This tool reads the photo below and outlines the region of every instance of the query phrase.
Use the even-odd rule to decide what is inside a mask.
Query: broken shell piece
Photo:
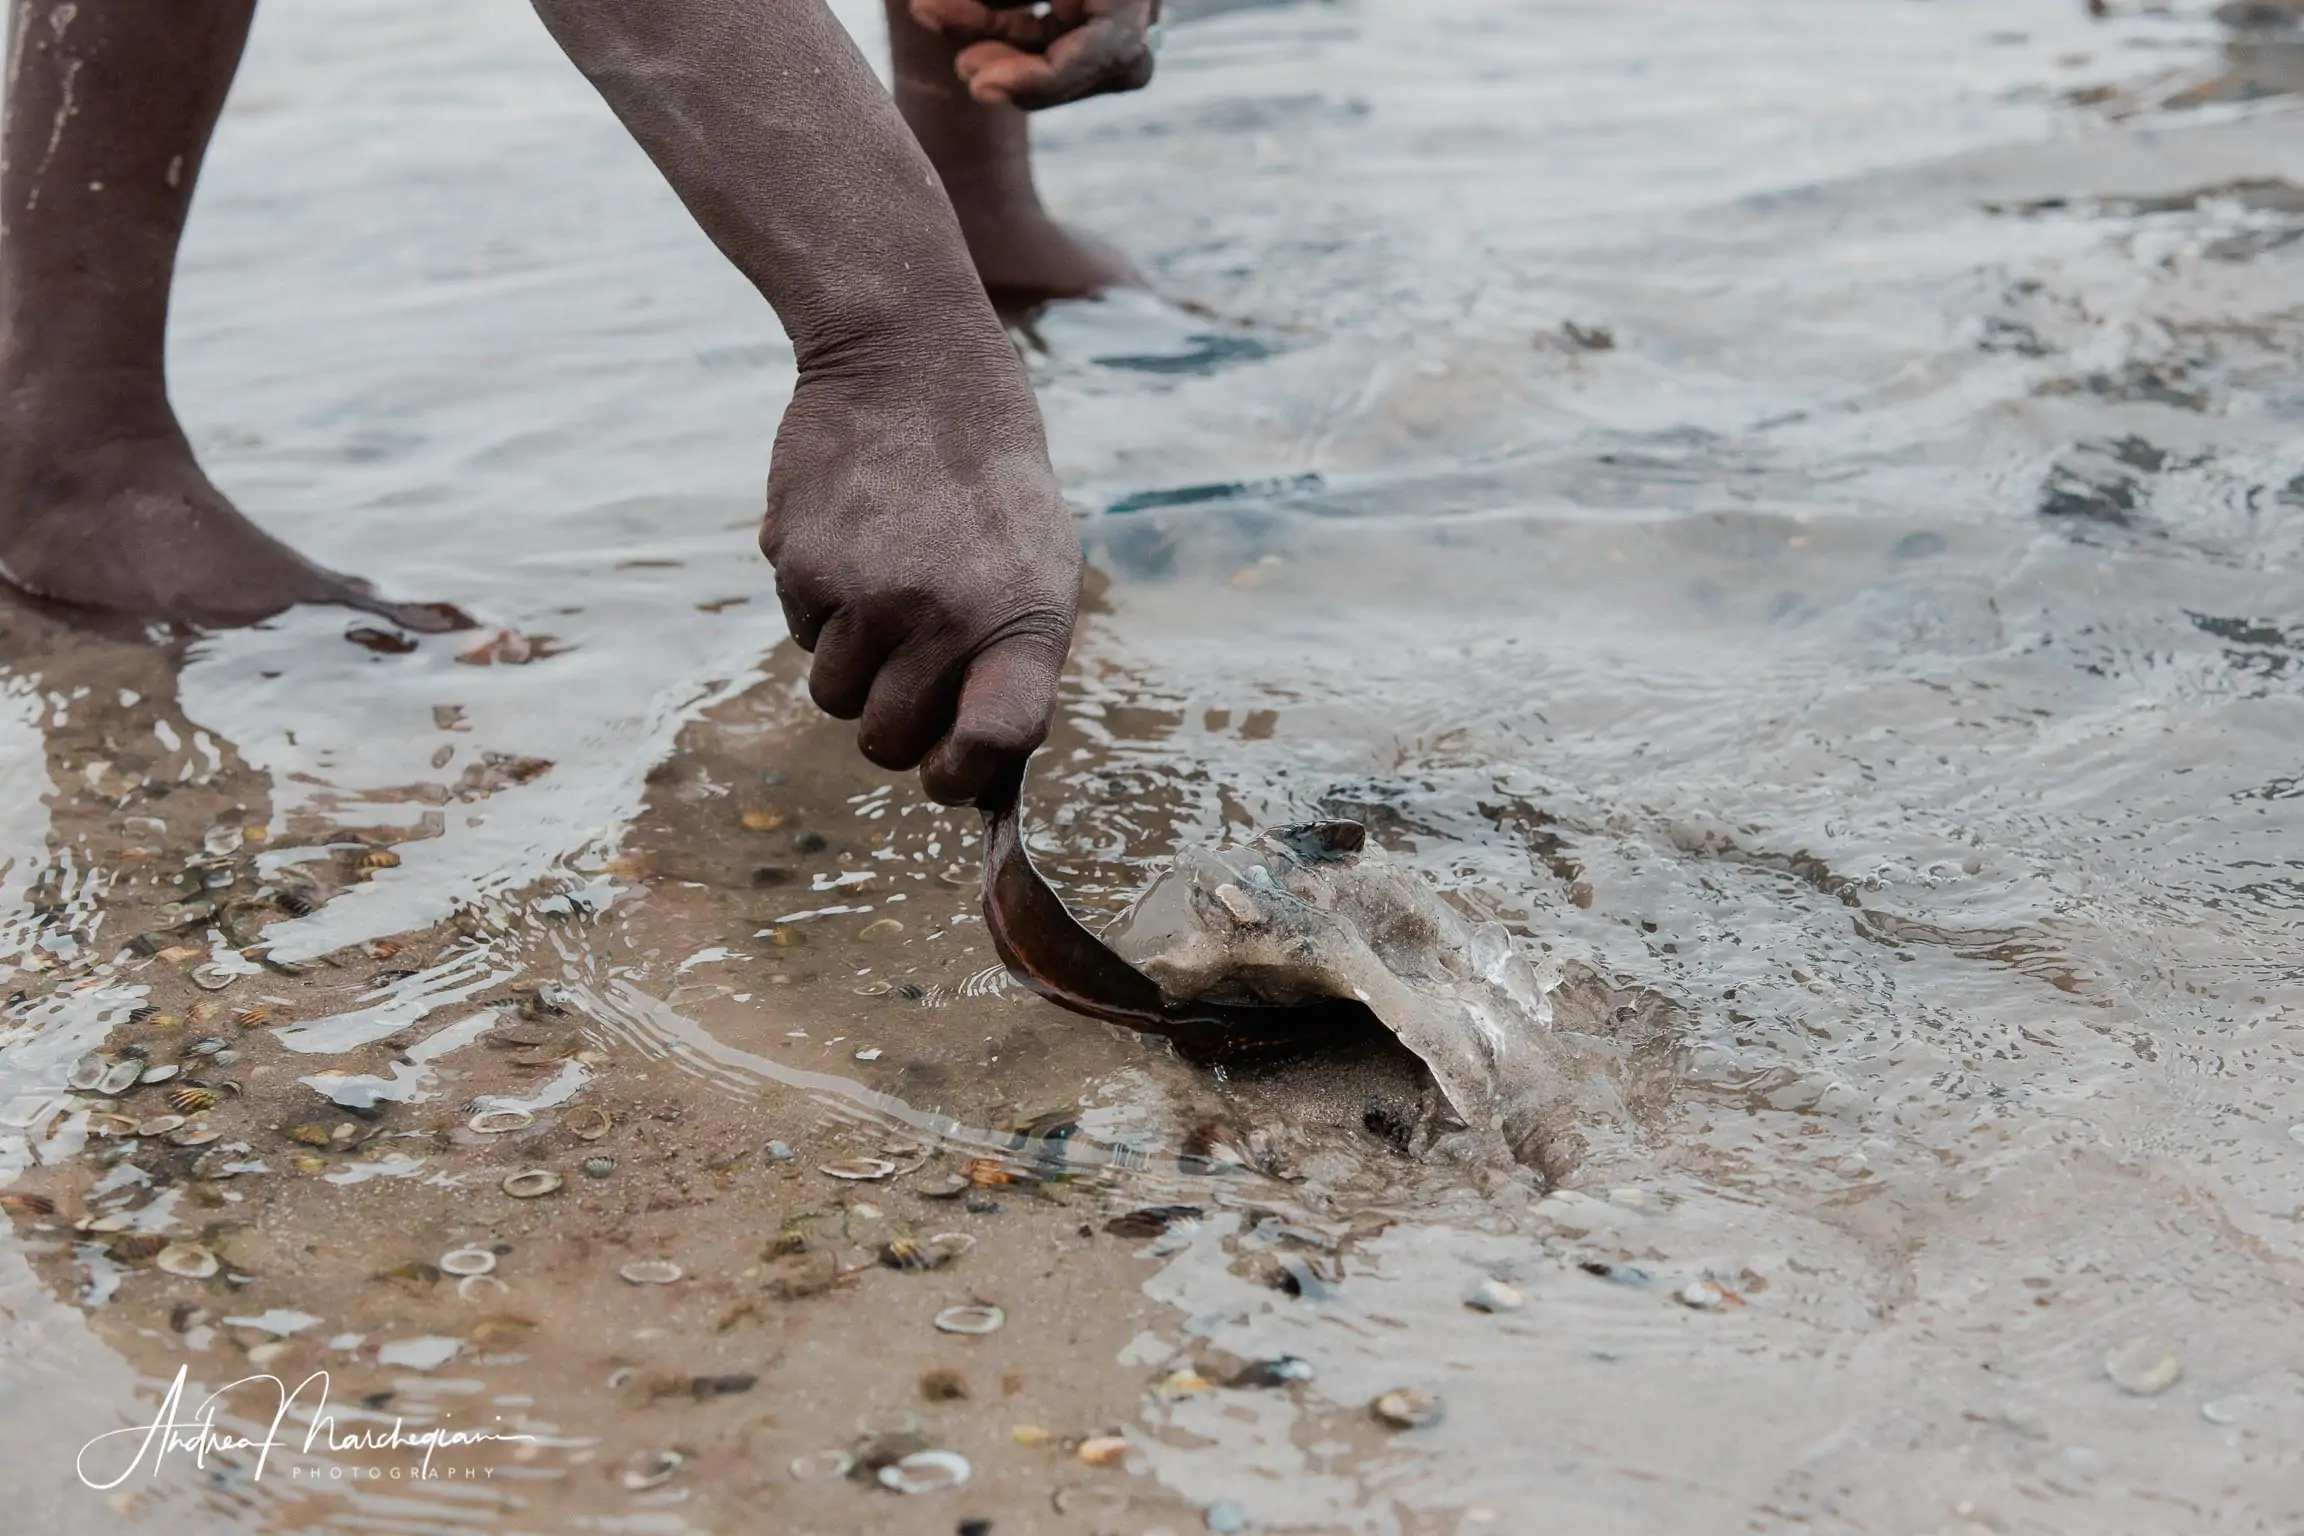
[[[995,1305],[978,1303],[951,1307],[937,1313],[933,1321],[936,1329],[947,1333],[972,1336],[988,1335],[1000,1329],[1005,1323],[1005,1310]]]
[[[641,1453],[628,1462],[619,1474],[619,1481],[625,1489],[636,1492],[656,1488],[670,1481],[684,1465],[686,1458],[676,1451],[661,1450]]]
[[[1243,926],[1259,926],[1268,919],[1252,898],[1238,885],[1227,882],[1217,886],[1212,894],[1233,921]]]
[[[896,937],[905,931],[903,922],[893,918],[881,918],[864,926],[858,935],[863,941],[872,942]]]
[[[883,1486],[903,1494],[921,1494],[946,1491],[960,1487],[968,1482],[972,1471],[970,1463],[958,1453],[932,1450],[909,1455],[891,1465],[880,1468],[876,1476]]]
[[[501,1279],[491,1274],[479,1275],[467,1275],[458,1280],[456,1289],[459,1300],[468,1304],[477,1304],[482,1290],[491,1290],[496,1293],[508,1294],[510,1289]]]
[[[221,1139],[222,1132],[200,1124],[189,1124],[169,1134],[165,1138],[170,1144],[182,1147],[204,1146]]]
[[[444,1274],[461,1277],[484,1275],[490,1273],[496,1267],[496,1255],[489,1249],[474,1246],[455,1249],[441,1255],[437,1261],[437,1266]]]
[[[1437,1395],[1414,1388],[1399,1388],[1381,1395],[1371,1403],[1371,1413],[1380,1422],[1393,1428],[1410,1429],[1427,1427],[1438,1422],[1443,1415],[1444,1405]]]
[[[221,991],[232,985],[241,974],[212,963],[197,968],[190,974],[194,985],[205,991]]]
[[[143,1137],[164,1136],[181,1129],[189,1123],[187,1117],[179,1114],[166,1114],[141,1121],[136,1128],[136,1135]]]
[[[514,1198],[535,1198],[555,1192],[563,1186],[564,1180],[561,1175],[545,1169],[530,1169],[508,1176],[502,1183],[503,1191]]]
[[[1081,1461],[1090,1465],[1102,1466],[1115,1463],[1126,1457],[1130,1442],[1122,1435],[1091,1436],[1080,1444],[1077,1454]]]
[[[154,1258],[155,1267],[171,1275],[192,1279],[206,1279],[218,1273],[221,1267],[218,1257],[205,1247],[187,1243],[174,1243],[161,1248]]]
[[[9,1192],[0,1194],[0,1210],[22,1211],[37,1216],[53,1215],[57,1209],[54,1201],[45,1195],[31,1193]]]
[[[674,1283],[684,1278],[685,1272],[679,1264],[668,1260],[633,1260],[620,1267],[618,1272],[623,1279],[635,1285],[664,1285]]]
[[[887,1178],[897,1171],[897,1164],[882,1158],[861,1157],[820,1166],[819,1171],[828,1176],[847,1181],[875,1181]]]
[[[533,1125],[537,1119],[531,1111],[513,1108],[499,1108],[481,1111],[467,1120],[467,1128],[477,1134],[488,1135],[502,1134],[524,1129]]]
[[[825,1450],[807,1454],[793,1459],[789,1464],[789,1469],[795,1480],[806,1482],[829,1481],[845,1477],[854,1469],[856,1459],[847,1452],[840,1450]]]
[[[612,1118],[606,1110],[595,1107],[587,1107],[573,1112],[565,1122],[571,1134],[583,1141],[592,1142],[603,1138],[613,1126]]]

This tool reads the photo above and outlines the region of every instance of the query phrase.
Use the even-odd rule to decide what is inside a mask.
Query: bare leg
[[[10,0],[4,124],[0,124],[0,575],[27,592],[58,602],[154,619],[230,624],[256,621],[299,603],[346,604],[422,629],[452,628],[463,616],[440,606],[383,604],[365,584],[315,567],[241,516],[199,469],[166,396],[164,333],[176,253],[199,167],[245,42],[255,0],[167,0],[161,4]]]
[[[1055,298],[1081,297],[1115,287],[1142,285],[1143,280],[1120,251],[1054,222],[1041,204],[1031,173],[1028,114],[1014,107],[976,102],[954,72],[959,46],[913,21],[906,0],[884,0],[890,33],[895,98],[903,116],[935,166],[957,215],[980,278],[997,305],[1007,310]]]

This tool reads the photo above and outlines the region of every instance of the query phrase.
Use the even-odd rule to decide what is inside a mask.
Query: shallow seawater
[[[1185,8],[1151,91],[1042,119],[1042,181],[1061,213],[1126,244],[1162,293],[1056,308],[1021,329],[1098,576],[1057,732],[1029,787],[1035,857],[1086,914],[1118,913],[1181,843],[1342,816],[1525,946],[1563,1011],[1614,1037],[1638,1157],[1559,1181],[1419,1137],[1431,1085],[1382,1050],[1219,1075],[1055,1010],[1004,982],[973,919],[975,828],[863,765],[807,705],[750,532],[790,350],[522,8],[330,3],[267,9],[201,192],[176,313],[176,398],[218,481],[318,557],[556,644],[527,665],[464,665],[449,640],[379,654],[323,612],[167,650],[0,613],[0,1171],[17,1200],[0,1276],[0,1459],[28,1530],[797,1531],[1353,1531],[2290,1532],[2304,1519],[2304,605],[2304,141],[2282,38],[2222,34],[2198,7],[2091,23],[2080,4],[1862,0],[1425,8],[1397,0]],[[500,1430],[421,1480],[404,1449],[178,1455],[101,1493],[73,1475],[91,1436],[151,1422],[179,1366],[196,1385],[325,1370],[340,1420]],[[907,1498],[823,1469],[905,1433],[971,1459],[966,1488]],[[110,1107],[67,1086],[86,1052],[181,1068]],[[213,1143],[103,1133],[211,1082]],[[1442,1398],[1438,1423],[1390,1430],[1367,1405],[1399,1387]],[[989,1336],[940,1332],[939,1312],[987,1302],[1007,1317]],[[157,1269],[158,1239],[217,1254],[207,1279]],[[231,1423],[270,1420],[260,1385],[230,1398]]]

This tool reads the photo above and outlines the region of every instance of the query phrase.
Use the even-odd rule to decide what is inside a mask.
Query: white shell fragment
[[[685,1272],[681,1266],[673,1261],[658,1259],[644,1259],[629,1262],[620,1267],[618,1273],[626,1281],[635,1285],[666,1285],[675,1283],[684,1278]]]
[[[502,1188],[506,1194],[515,1198],[535,1198],[550,1194],[560,1189],[565,1182],[562,1176],[549,1170],[531,1169],[510,1175],[503,1181]]]
[[[438,1267],[444,1274],[460,1277],[486,1275],[496,1267],[496,1255],[489,1249],[478,1247],[465,1247],[443,1253],[436,1261]]]
[[[162,1248],[154,1259],[155,1267],[171,1275],[191,1279],[207,1279],[218,1273],[221,1267],[217,1254],[196,1244],[176,1243]]]
[[[788,1466],[792,1476],[797,1481],[809,1482],[834,1480],[847,1476],[854,1466],[854,1457],[844,1450],[825,1450],[807,1454],[793,1459]]]
[[[887,1178],[897,1171],[897,1164],[883,1158],[861,1157],[823,1165],[818,1171],[833,1178],[849,1181],[875,1181]]]
[[[1675,1292],[1675,1299],[1690,1309],[1709,1311],[1719,1309],[1726,1304],[1726,1293],[1717,1283],[1700,1279],[1691,1282]]]
[[[477,1134],[492,1135],[514,1132],[534,1125],[536,1118],[532,1112],[521,1109],[498,1108],[481,1111],[467,1120],[467,1128]]]
[[[619,1482],[626,1490],[638,1492],[661,1486],[678,1474],[686,1461],[682,1454],[672,1449],[641,1453],[633,1458],[619,1473]]]
[[[996,1331],[1004,1325],[1005,1315],[1003,1308],[989,1304],[970,1304],[948,1308],[936,1314],[933,1325],[941,1332],[964,1335],[987,1335]]]
[[[931,1450],[910,1455],[891,1465],[880,1468],[877,1477],[883,1486],[904,1494],[922,1494],[947,1491],[961,1487],[969,1481],[973,1469],[965,1457],[953,1452]]]

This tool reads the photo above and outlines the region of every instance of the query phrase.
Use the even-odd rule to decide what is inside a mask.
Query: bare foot
[[[300,604],[341,606],[376,615],[413,631],[435,633],[470,627],[473,621],[452,605],[385,602],[366,582],[317,567],[243,517],[209,481],[164,406],[136,431],[47,430],[26,424],[20,411],[0,427],[0,578],[29,594],[60,604],[153,620],[220,626],[248,625]]]

